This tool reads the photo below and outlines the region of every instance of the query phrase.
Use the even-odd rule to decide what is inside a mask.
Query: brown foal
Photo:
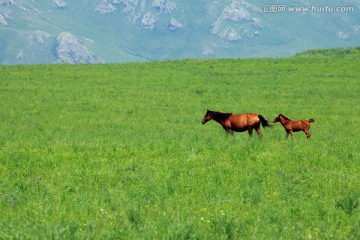
[[[307,139],[310,139],[311,135],[309,131],[311,122],[314,122],[314,119],[304,120],[297,120],[295,121],[288,118],[281,114],[279,114],[273,121],[273,123],[280,122],[284,128],[286,132],[286,140],[287,140],[290,133],[292,137],[295,141],[294,133],[292,132],[304,131],[307,137]]]

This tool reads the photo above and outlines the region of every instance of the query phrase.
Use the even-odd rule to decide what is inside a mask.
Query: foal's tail
[[[271,127],[273,126],[268,123],[270,122],[266,120],[262,115],[258,115],[259,118],[263,127],[265,128],[266,127]]]
[[[313,119],[309,119],[309,123],[312,123],[316,121]]]

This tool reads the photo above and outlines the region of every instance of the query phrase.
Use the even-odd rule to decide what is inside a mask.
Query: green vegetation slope
[[[359,55],[274,59],[175,61],[133,64],[0,66],[0,99],[1,103],[0,126],[0,238],[32,239],[37,238],[52,239],[158,239],[162,238],[183,239],[358,239],[360,230],[359,129]],[[249,139],[246,133],[237,133],[230,138],[216,122],[199,123],[207,109],[228,112],[256,112],[271,120],[280,112],[292,119],[316,119],[311,127],[312,139],[307,141],[304,133],[295,133],[296,141],[285,141],[285,132],[279,124],[274,124],[274,129],[262,129],[264,137],[260,140],[256,135]]]

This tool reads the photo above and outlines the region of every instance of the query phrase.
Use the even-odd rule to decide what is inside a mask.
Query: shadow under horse
[[[291,120],[282,114],[279,114],[273,121],[273,123],[280,122],[284,128],[286,132],[286,140],[287,140],[290,133],[292,137],[295,141],[294,132],[303,131],[306,135],[308,140],[309,138],[310,140],[311,135],[309,131],[310,127],[310,124],[314,122],[314,119],[304,120]]]
[[[224,129],[229,134],[233,135],[233,132],[241,132],[248,131],[249,136],[252,136],[253,129],[255,129],[259,137],[262,137],[262,134],[260,130],[260,124],[264,127],[271,127],[268,121],[261,115],[253,113],[245,113],[241,114],[225,113],[208,110],[207,111],[202,121],[202,125],[209,121],[214,120],[220,124]]]

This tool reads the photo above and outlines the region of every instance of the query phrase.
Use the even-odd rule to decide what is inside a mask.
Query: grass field
[[[360,54],[340,54],[331,56],[297,57],[278,59],[217,60],[190,60],[148,63],[101,65],[60,65],[0,66],[0,214],[0,239],[360,239],[360,155],[359,151],[360,89]],[[233,113],[256,112],[271,121],[280,112],[292,119],[316,119],[311,128],[312,138],[308,142],[304,133],[295,133],[296,140],[285,141],[285,131],[278,122],[272,129],[261,129],[264,136],[261,140],[255,135],[250,139],[246,133],[235,133],[234,137],[227,136],[220,125],[212,121],[204,125],[200,123],[207,109]]]

